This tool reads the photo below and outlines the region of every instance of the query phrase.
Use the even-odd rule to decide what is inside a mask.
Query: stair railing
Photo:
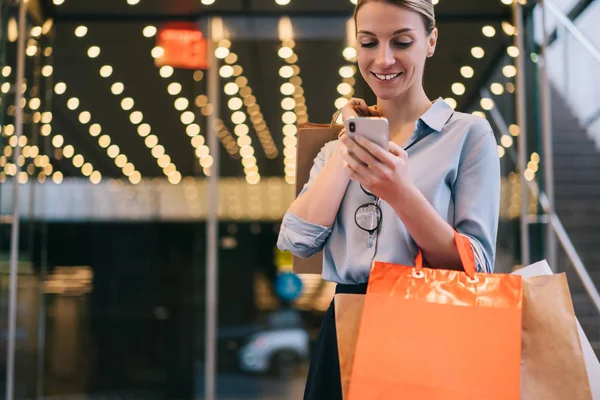
[[[537,197],[544,212],[542,218],[543,222],[547,222],[558,239],[567,256],[570,260],[586,291],[600,314],[600,294],[594,284],[589,273],[574,246],[560,219],[550,205],[550,202],[546,193],[540,190],[539,186],[535,180],[529,181],[523,178],[523,174],[520,173],[522,182],[526,182],[529,189],[533,195]],[[501,135],[506,135],[510,136],[509,130],[506,122],[498,109],[494,106],[489,112]],[[519,157],[513,146],[505,150],[516,165]],[[480,94],[481,98],[493,98],[488,89],[481,89]],[[539,216],[520,215],[521,217],[530,220],[530,222],[539,221]]]

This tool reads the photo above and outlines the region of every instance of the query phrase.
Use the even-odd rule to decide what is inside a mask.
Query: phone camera
[[[349,125],[350,132],[354,133],[356,129],[355,123],[354,122],[350,122]]]

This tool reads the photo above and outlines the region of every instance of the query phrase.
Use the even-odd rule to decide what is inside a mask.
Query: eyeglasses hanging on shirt
[[[382,222],[382,211],[380,205],[380,199],[376,196],[368,191],[360,184],[361,188],[366,195],[373,197],[373,202],[364,204],[358,207],[355,213],[354,217],[356,225],[361,229],[368,232],[371,237],[379,228]],[[424,135],[408,145],[404,150],[406,151],[426,136]]]

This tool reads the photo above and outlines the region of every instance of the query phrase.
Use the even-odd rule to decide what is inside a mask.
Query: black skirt
[[[304,396],[304,400],[342,400],[341,375],[340,370],[335,321],[335,308],[333,299],[325,315],[323,322],[316,340],[315,346],[311,360]],[[361,294],[366,294],[367,283],[355,285],[342,285],[338,284],[336,288],[336,293]]]

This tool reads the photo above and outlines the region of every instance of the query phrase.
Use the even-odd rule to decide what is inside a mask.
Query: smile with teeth
[[[400,76],[401,74],[402,73],[388,74],[379,74],[372,72],[372,74],[380,80],[385,81],[389,81],[394,79]]]

